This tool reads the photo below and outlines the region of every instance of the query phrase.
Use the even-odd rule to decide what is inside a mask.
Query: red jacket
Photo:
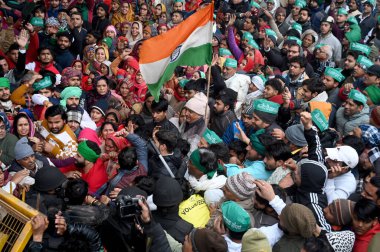
[[[88,188],[89,194],[95,193],[100,187],[108,181],[108,176],[106,172],[106,168],[103,161],[99,158],[98,158],[93,167],[92,167],[87,174],[82,173],[82,179],[87,182],[89,187]]]
[[[355,241],[353,249],[353,252],[366,252],[371,240],[375,234],[380,233],[380,225],[378,222],[378,224],[373,227],[373,228],[363,235],[355,235]]]

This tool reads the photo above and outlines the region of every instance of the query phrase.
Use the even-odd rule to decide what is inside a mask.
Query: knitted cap
[[[27,137],[22,137],[21,139],[16,142],[14,149],[15,160],[20,160],[26,157],[28,157],[35,154],[31,146],[29,145]]]
[[[285,134],[286,138],[293,144],[299,147],[303,147],[308,145],[306,140],[304,136],[304,130],[302,125],[301,124],[297,124],[291,126],[286,129]]]
[[[101,112],[104,117],[108,108],[108,104],[109,105],[107,101],[103,99],[101,99],[97,101],[91,108],[91,110],[94,109],[96,109]]]
[[[253,196],[253,195],[255,191],[256,185],[253,183],[255,179],[254,180],[253,176],[245,172],[240,173],[227,178],[226,185],[227,188],[233,193],[241,200],[245,200]]]
[[[196,97],[192,97],[186,104],[185,107],[198,114],[199,115],[204,116],[205,114],[207,104]]]
[[[251,228],[243,236],[242,241],[242,245],[241,252],[271,252],[272,250],[271,246],[265,234],[260,231],[260,230]]]
[[[348,225],[351,223],[352,219],[353,210],[355,206],[355,202],[349,200],[343,199],[335,199],[329,206],[329,208],[336,222],[336,223],[333,224],[344,225]]]
[[[281,212],[281,221],[283,226],[289,233],[289,235],[298,235],[304,238],[308,238],[312,237],[317,223],[315,217],[313,213],[310,209],[303,205],[297,203],[288,204]]]
[[[79,123],[81,123],[82,119],[82,113],[79,111],[75,110],[71,110],[67,112],[67,121],[75,121]]]

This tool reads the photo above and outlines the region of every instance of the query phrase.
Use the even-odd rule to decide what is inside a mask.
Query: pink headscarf
[[[89,140],[94,142],[100,146],[101,144],[101,142],[98,136],[96,131],[92,129],[88,128],[84,128],[79,134],[78,138],[78,142],[85,141],[85,140]]]

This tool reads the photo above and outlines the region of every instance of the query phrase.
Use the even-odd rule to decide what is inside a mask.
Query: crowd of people
[[[315,252],[324,251],[349,252],[380,251],[380,55],[380,20],[377,16],[379,4],[374,0],[214,0],[44,0],[0,0],[0,187],[42,213],[30,219],[33,233],[25,251],[155,251],[245,252],[292,251]],[[212,59],[208,65],[196,66],[178,65],[171,77],[162,87],[158,98],[150,92],[139,67],[139,52],[145,40],[184,28],[188,16],[212,4],[214,8],[212,47]],[[11,234],[1,231],[3,239]],[[4,217],[0,213],[0,226]]]

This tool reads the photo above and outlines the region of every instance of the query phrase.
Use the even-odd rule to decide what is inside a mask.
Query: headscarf
[[[24,114],[27,118],[29,126],[29,132],[28,137],[33,137],[35,134],[35,129],[34,124],[31,118],[28,114],[27,111],[30,112],[30,110],[26,109],[22,109],[25,111],[21,111],[17,114]],[[15,130],[17,131],[17,125],[11,128],[11,133],[14,134],[16,133]],[[15,120],[13,123],[15,124]]]
[[[71,97],[75,97],[80,98],[82,94],[82,90],[78,87],[66,87],[61,93],[61,98],[60,105],[64,107],[66,107],[66,103],[67,99]]]
[[[99,157],[99,155],[87,145],[87,139],[86,141],[82,141],[78,146],[78,152],[84,159],[89,161],[95,163],[96,161]]]
[[[143,26],[141,22],[139,21],[134,21],[133,23],[132,21],[131,28],[128,32],[126,36],[129,42],[129,44],[130,46],[134,46],[137,42],[143,38]],[[139,28],[139,33],[135,39],[132,36],[131,32],[133,24],[136,24],[134,23],[138,24]]]
[[[301,236],[304,238],[311,238],[315,230],[317,222],[311,210],[305,206],[297,203],[293,203],[288,205],[282,210],[281,215],[281,221],[284,227],[288,231],[290,235],[294,235]]]
[[[94,142],[100,146],[101,144],[101,142],[95,130],[88,128],[83,128],[79,134],[78,138],[78,142],[85,141],[85,140],[89,140],[93,142]]]
[[[62,74],[61,83],[64,85],[68,84],[69,79],[73,77],[80,77],[78,78],[82,79],[82,72],[73,68],[74,67],[65,67],[67,68],[63,69]]]
[[[113,135],[115,134],[109,134],[106,139],[108,139],[112,141],[116,146],[118,150],[117,151],[118,153],[130,144],[128,142],[124,137],[117,137]]]

